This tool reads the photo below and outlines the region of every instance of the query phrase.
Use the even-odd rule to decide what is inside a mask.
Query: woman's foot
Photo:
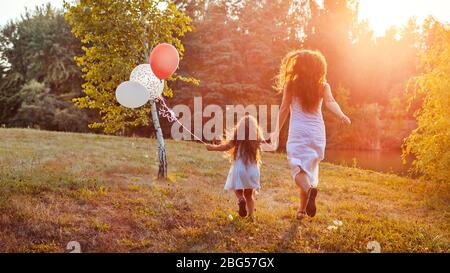
[[[240,199],[238,204],[239,206],[239,215],[242,217],[246,217],[247,215],[247,207],[246,209],[247,205],[246,202],[244,198],[243,198],[241,199]]]
[[[316,215],[317,208],[316,207],[315,200],[317,196],[318,192],[317,188],[310,188],[308,195],[306,208],[306,212],[308,216],[313,217]]]
[[[306,212],[304,211],[300,211],[300,209],[297,213],[297,219],[301,221],[302,220],[307,216]]]

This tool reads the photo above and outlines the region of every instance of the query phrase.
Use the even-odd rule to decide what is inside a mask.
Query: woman
[[[340,107],[333,97],[330,86],[326,81],[327,64],[323,55],[319,51],[302,50],[289,53],[283,60],[278,77],[277,86],[280,92],[284,93],[275,131],[271,136],[271,145],[265,145],[261,148],[266,151],[276,150],[278,146],[280,129],[285,124],[290,113],[290,124],[287,145],[287,154],[292,176],[300,191],[300,207],[296,217],[301,220],[307,215],[314,218],[316,212],[315,200],[317,195],[319,164],[324,158],[326,142],[325,127],[321,108],[323,103],[346,124],[351,124],[350,119],[342,112]]]

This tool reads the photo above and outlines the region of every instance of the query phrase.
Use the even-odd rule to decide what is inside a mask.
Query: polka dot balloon
[[[141,64],[135,68],[132,72],[130,76],[130,81],[138,82],[145,87],[150,94],[150,101],[156,101],[161,97],[164,90],[164,82],[156,77],[153,72],[151,68],[150,64]]]

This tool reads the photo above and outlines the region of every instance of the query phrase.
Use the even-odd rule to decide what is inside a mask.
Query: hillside
[[[167,141],[170,182],[155,181],[157,172],[156,155],[156,141],[142,138],[126,138],[86,134],[76,134],[17,129],[0,129],[0,252],[64,252],[69,241],[79,241],[82,252],[343,252],[367,252],[368,241],[379,241],[382,252],[450,252],[450,185],[441,185],[369,171],[326,164],[322,164],[317,216],[300,223],[294,218],[298,200],[296,188],[290,178],[286,159],[284,154],[263,154],[262,190],[257,197],[257,219],[255,223],[237,217],[234,195],[223,192],[223,184],[230,165],[224,154],[207,152],[201,144]],[[336,218],[344,224],[335,230],[329,228]]]

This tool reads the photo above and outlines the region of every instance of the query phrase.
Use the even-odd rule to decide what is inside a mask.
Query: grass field
[[[380,242],[382,252],[450,252],[450,184],[437,184],[352,168],[342,167],[324,163],[321,167],[317,217],[299,223],[295,218],[298,200],[297,191],[290,177],[285,154],[263,154],[262,190],[257,196],[257,220],[253,223],[237,217],[235,196],[222,190],[229,167],[228,159],[223,154],[207,152],[201,144],[167,141],[170,181],[157,181],[156,141],[142,138],[126,138],[96,135],[60,133],[20,129],[0,129],[0,252],[65,252],[69,241],[79,241],[82,252],[367,252],[368,241]],[[342,221],[342,225],[332,229],[334,219]]]

